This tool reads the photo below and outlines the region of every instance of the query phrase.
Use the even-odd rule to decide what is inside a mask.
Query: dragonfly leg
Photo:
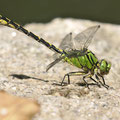
[[[61,83],[61,87],[62,86],[64,81],[67,75],[68,79],[68,84],[70,84],[70,76],[68,72],[67,74],[65,74],[63,79]]]
[[[61,83],[61,87],[66,77],[68,77],[68,84],[70,84],[70,76],[78,76],[87,74],[87,72],[83,71],[79,71],[75,72],[72,72],[65,74]]]
[[[106,84],[103,76],[101,76],[103,81],[103,83],[107,88],[108,90],[109,87],[110,86]]]
[[[83,78],[84,83],[85,83],[87,88],[90,89],[88,84],[85,79],[86,77],[85,75]]]
[[[94,81],[98,86],[99,87],[101,87],[99,83],[94,79],[91,77],[89,78]]]
[[[104,77],[99,74],[98,74],[102,79],[103,82],[100,81],[97,75],[95,75],[96,79],[98,80],[101,85],[107,89],[109,88],[108,84],[107,86],[104,79]]]
[[[87,88],[90,89],[89,86],[89,85],[85,80],[85,78],[89,78],[93,80],[94,82],[99,83],[92,78],[93,75],[91,74],[87,74],[89,75],[83,76],[83,80],[85,83]]]

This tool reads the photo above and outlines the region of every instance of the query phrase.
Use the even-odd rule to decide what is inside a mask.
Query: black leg
[[[70,76],[67,74],[64,75],[63,80],[62,79],[61,86],[63,85],[64,80],[65,80],[66,76]],[[69,80],[69,82],[71,81]],[[69,78],[69,77],[68,77]]]
[[[91,77],[89,78],[94,81],[96,84],[97,82],[97,86],[100,87],[101,87],[99,83],[94,79]]]
[[[70,76],[68,74],[68,84],[70,84]]]
[[[72,72],[65,74],[61,83],[61,87],[62,86],[64,81],[67,75],[68,79],[68,84],[70,84],[70,76],[78,76],[87,74],[87,72],[82,71],[78,71],[76,72]]]
[[[109,87],[110,86],[106,84],[103,76],[101,76],[101,77],[103,81],[103,85],[106,86],[107,90]]]
[[[86,82],[85,78],[87,77],[85,76],[84,75],[83,80],[85,83],[87,88],[90,89],[89,86],[90,85]]]
[[[109,88],[109,86],[105,84],[105,82],[104,77],[99,74],[98,75],[102,78],[103,84],[99,79],[99,78],[96,74],[95,76],[97,80],[98,80],[101,85],[107,89]]]

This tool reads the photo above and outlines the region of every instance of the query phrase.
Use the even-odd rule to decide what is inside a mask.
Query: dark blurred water
[[[120,24],[120,0],[1,0],[0,3],[0,14],[8,17],[22,24],[33,22],[48,22],[53,19],[57,17],[61,17],[65,18],[69,17],[76,18],[84,19],[88,19],[96,21],[107,22],[111,23]]]

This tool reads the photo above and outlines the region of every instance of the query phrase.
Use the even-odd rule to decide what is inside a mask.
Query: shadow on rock
[[[26,76],[28,75],[18,74],[12,74],[8,76],[12,76],[13,78],[14,80],[14,78],[21,79],[32,79],[39,80],[45,82],[50,82],[47,80],[45,80],[34,77]]]
[[[92,86],[97,85],[95,86],[102,87],[98,84],[94,83],[88,83],[88,86]],[[86,84],[84,83],[76,83],[77,85],[82,86],[86,86]]]
[[[54,83],[51,85],[61,86],[65,86],[70,85],[66,82],[63,82],[63,85],[60,84],[62,83]],[[75,83],[79,86],[86,86],[86,84],[84,83]],[[93,86],[91,85],[96,85],[100,87],[98,84],[92,83],[88,83],[88,87],[89,85]]]

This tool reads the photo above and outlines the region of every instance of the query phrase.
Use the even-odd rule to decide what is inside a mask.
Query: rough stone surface
[[[110,87],[109,91],[103,87],[99,88],[99,87],[95,85],[91,85],[89,90],[84,86],[80,86],[79,83],[82,83],[82,77],[71,77],[71,84],[66,86],[59,86],[63,77],[65,73],[72,71],[77,71],[78,69],[66,63],[60,63],[54,66],[51,70],[46,73],[45,71],[48,64],[53,61],[52,56],[53,52],[48,49],[34,40],[28,37],[22,33],[13,29],[6,27],[0,26],[0,88],[16,96],[20,96],[25,97],[32,99],[36,99],[41,105],[41,112],[36,115],[32,120],[116,120],[120,119],[120,26],[116,25],[94,22],[86,20],[66,19],[60,19],[58,18],[47,24],[37,24],[35,23],[26,25],[25,28],[31,31],[57,46],[59,46],[62,39],[67,33],[72,32],[74,33],[74,35],[88,27],[93,25],[100,24],[101,26],[100,30],[97,33],[89,49],[93,51],[99,59],[105,58],[112,62],[112,67],[110,72],[105,78],[106,82]],[[93,81],[87,80],[91,83]]]

